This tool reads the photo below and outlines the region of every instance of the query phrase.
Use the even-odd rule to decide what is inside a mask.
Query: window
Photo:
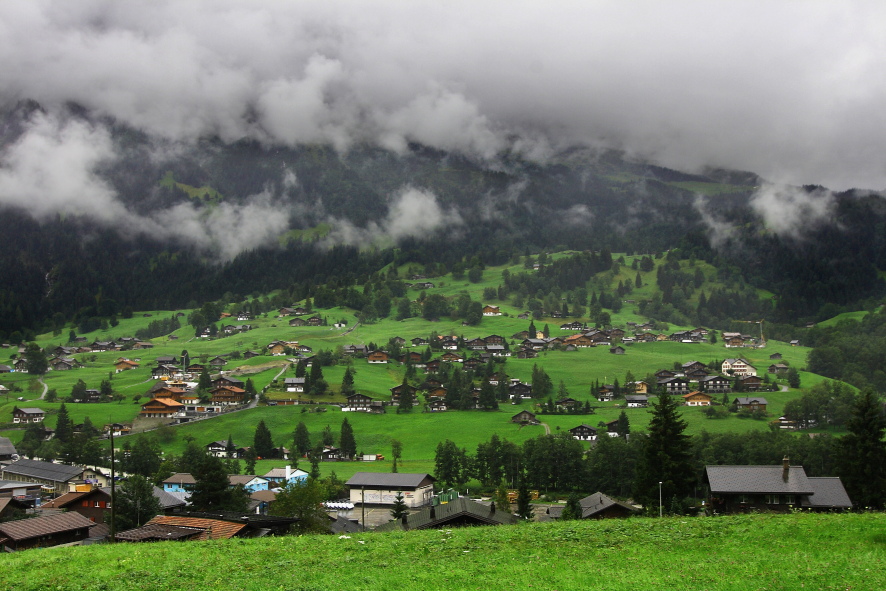
[[[784,498],[784,503],[787,504],[796,504],[796,496],[794,495],[785,495]]]
[[[773,494],[767,494],[765,499],[765,503],[771,505],[778,505],[780,500],[779,495]]]

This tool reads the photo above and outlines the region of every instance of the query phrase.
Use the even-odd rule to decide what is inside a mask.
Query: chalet
[[[453,338],[446,338],[442,340],[441,346],[444,350],[453,351],[459,349],[459,344],[457,339]]]
[[[295,314],[295,310],[293,308],[287,307],[282,307],[277,310],[278,316],[283,317],[289,316]]]
[[[475,371],[481,366],[485,364],[484,360],[478,357],[473,357],[464,361],[463,366],[466,371],[470,370]]]
[[[575,321],[576,322],[567,323],[560,325],[560,330],[568,330],[579,331],[587,329],[587,325],[581,322]]]
[[[733,403],[739,409],[744,409],[752,411],[758,411],[756,410],[766,411],[768,402],[765,398],[757,397],[736,397]]]
[[[609,352],[612,354],[620,355],[624,355],[625,353],[625,348],[619,345],[616,345],[618,346],[610,347]]]
[[[117,373],[128,370],[138,368],[140,364],[125,358],[121,358],[116,361],[114,365],[115,369]]]
[[[581,406],[581,402],[572,398],[568,397],[560,399],[555,402],[557,408],[566,409],[573,409],[577,408]]]
[[[221,367],[227,364],[227,362],[224,358],[220,356],[216,356],[209,361],[210,365],[215,368],[217,367]]]
[[[522,347],[516,351],[516,357],[519,359],[532,359],[538,357],[538,353],[535,349]]]
[[[580,500],[579,504],[581,508],[581,519],[594,519],[623,518],[632,516],[638,514],[640,510],[627,503],[616,500],[600,492],[591,495]],[[562,513],[563,507],[554,506],[547,510],[547,514],[553,519],[559,519]]]
[[[71,370],[78,366],[78,364],[75,359],[69,358],[62,358],[60,357],[51,359],[48,363],[50,368],[54,371],[64,371]]]
[[[460,527],[491,526],[500,525],[513,525],[517,523],[517,517],[513,515],[507,506],[498,511],[494,502],[488,505],[462,497],[458,497],[447,502],[429,506],[415,513],[409,514],[398,520],[394,520],[376,528],[376,531],[397,531],[441,529]]]
[[[30,407],[26,408],[19,408],[15,405],[12,412],[13,423],[38,423],[43,421],[45,417],[45,413],[43,409]]]
[[[178,367],[171,365],[164,364],[153,368],[151,374],[153,379],[162,379],[171,377],[176,375],[180,375],[180,371]]]
[[[35,548],[42,548],[81,542],[89,537],[90,528],[94,527],[96,524],[76,512],[67,512],[27,519],[23,519],[0,523],[0,543],[5,551],[10,552]]]
[[[291,377],[284,379],[284,387],[287,392],[304,392],[304,388],[306,380],[306,377]]]
[[[184,406],[181,402],[168,398],[155,398],[141,406],[141,410],[139,416],[147,418],[170,418],[182,412]]]
[[[177,365],[180,363],[176,356],[159,356],[155,359],[158,366],[166,364],[171,365]]]
[[[731,391],[731,383],[729,379],[718,375],[704,377],[698,380],[699,388],[701,391],[711,393],[725,393]]]
[[[16,449],[9,438],[5,437],[0,437],[0,461],[9,461],[18,456]]]
[[[166,479],[161,483],[162,487],[165,492],[175,493],[188,492],[192,491],[196,485],[196,481],[190,473],[175,473]]]
[[[384,410],[382,401],[375,401],[372,397],[362,394],[356,393],[346,397],[348,402],[342,407],[342,411],[353,412],[383,413]]]
[[[532,425],[539,424],[535,414],[525,410],[523,410],[511,417],[510,422],[525,425],[530,424]]]
[[[227,376],[220,376],[214,380],[213,379],[212,385],[215,387],[233,386],[234,387],[243,388],[245,383],[241,380],[233,377]]]
[[[317,326],[322,326],[323,324],[323,319],[316,315],[309,318],[308,317],[307,323],[308,321],[308,326],[316,327]]]
[[[397,400],[403,391],[408,391],[415,399],[418,388],[407,384],[407,385],[402,384],[397,386],[390,388],[392,403],[396,397]]]
[[[361,356],[366,355],[369,351],[367,345],[345,345],[343,348],[343,354],[351,356]]]
[[[230,386],[225,386],[223,387],[215,388],[210,391],[211,395],[211,403],[223,406],[240,405],[245,401],[246,393],[244,389]]]
[[[691,361],[682,364],[682,370],[685,375],[690,372],[697,370],[707,371],[707,367],[704,363],[697,361]]]
[[[635,333],[635,338],[638,342],[642,342],[646,343],[655,342],[657,339],[657,335],[653,333],[649,332],[641,332],[639,333]]]
[[[648,397],[645,395],[634,394],[636,395],[625,395],[626,406],[629,408],[644,408],[648,406]]]
[[[238,447],[234,444],[231,450],[228,450],[227,441],[223,440],[218,441],[213,441],[205,446],[207,454],[220,458],[241,458],[246,451],[246,448]]]
[[[722,373],[737,376],[756,376],[756,368],[747,361],[741,358],[735,359],[731,358],[723,361],[722,366]]]
[[[389,355],[383,351],[373,351],[367,355],[367,362],[374,364],[381,364],[388,363],[389,359]]]
[[[614,385],[608,384],[603,384],[598,390],[596,397],[599,402],[604,402],[613,401],[615,397]]]
[[[153,343],[145,341],[138,341],[133,344],[132,349],[137,350],[150,349],[154,347]]]
[[[426,338],[416,337],[411,340],[412,346],[415,347],[425,347],[429,346],[429,342]]]
[[[624,386],[626,390],[631,389],[633,393],[640,394],[648,394],[648,384],[644,381],[635,381],[633,382],[627,382]]]
[[[706,466],[706,476],[711,496],[709,507],[720,513],[740,513],[758,511],[788,512],[795,508],[804,508],[821,511],[846,510],[851,508],[852,504],[839,478],[809,478],[802,466],[792,466],[786,456],[780,466]]]
[[[781,374],[785,373],[789,370],[789,366],[782,363],[777,364],[771,364],[768,368],[768,373],[773,374]]]
[[[783,357],[781,353],[776,352],[776,353],[771,354],[769,357],[770,360],[781,360]]]
[[[666,369],[655,372],[654,376],[659,380],[676,377],[677,376],[676,372]]]
[[[525,398],[532,397],[532,389],[530,385],[520,382],[518,382],[509,386],[509,397],[513,399],[518,397]]]
[[[456,353],[450,352],[444,353],[441,357],[441,361],[449,363],[464,363],[464,357]]]
[[[344,460],[349,458],[343,455],[342,451],[338,448],[331,446],[324,446],[324,448],[321,452],[320,457],[321,461],[325,461],[327,462]]]
[[[161,515],[153,518],[143,526],[115,534],[115,541],[124,542],[175,541],[228,539],[243,536],[249,529],[248,523],[238,523],[216,519],[174,515]]]
[[[605,423],[606,430],[608,437],[617,437],[620,435],[619,430],[618,419],[616,419]]]
[[[597,437],[597,429],[586,424],[582,424],[573,428],[569,429],[569,432],[573,438],[582,441],[594,441]]]
[[[345,483],[350,489],[349,499],[352,504],[366,504],[393,505],[398,493],[402,494],[403,499],[408,507],[415,508],[429,504],[433,500],[435,478],[429,474],[419,473],[385,473],[357,472]]]
[[[797,346],[801,345],[800,344],[799,340],[791,340],[789,344],[793,347]]]
[[[0,365],[0,374],[5,373],[11,373],[12,371],[12,367],[8,365]]]
[[[441,362],[440,359],[435,359],[427,362],[425,365],[426,372],[431,373],[435,373],[439,371]]]
[[[104,426],[103,430],[106,435],[113,435],[114,437],[118,437],[128,435],[131,433],[132,429],[131,425],[124,424],[118,423],[112,423]]]
[[[14,371],[19,372],[27,372],[28,366],[26,358],[20,358],[13,363]]]
[[[280,486],[284,486],[296,482],[305,482],[309,474],[305,471],[297,468],[294,469],[288,465],[282,468],[273,468],[262,477],[270,483],[275,483]]]
[[[411,284],[411,288],[417,290],[422,290],[431,289],[435,288],[435,284],[431,282],[422,282],[418,283]]]
[[[69,492],[41,505],[42,510],[50,509],[65,510],[78,513],[96,524],[110,523],[110,514],[112,503],[110,488],[93,488],[88,491],[81,491]]]
[[[154,398],[163,399],[169,399],[177,401],[181,400],[187,392],[184,388],[169,386],[163,384],[152,389],[150,393]]]
[[[429,389],[427,394],[428,398],[445,398],[447,394],[448,390],[444,387],[438,386]]]
[[[486,343],[485,339],[481,338],[475,338],[477,339],[472,339],[465,341],[465,347],[472,350],[482,350],[486,348]]]
[[[498,306],[487,305],[483,307],[483,316],[501,316],[501,312]]]
[[[428,412],[440,412],[447,411],[448,407],[444,399],[440,398],[432,398],[428,400],[427,408]]]
[[[118,350],[118,345],[113,341],[94,341],[90,346],[92,352],[102,352],[114,350]]]
[[[748,375],[738,378],[739,389],[743,392],[756,392],[763,389],[763,381],[761,377]]]
[[[246,359],[251,359],[253,358],[261,355],[261,353],[253,350],[248,350],[243,353],[243,358]]]
[[[698,391],[694,391],[682,396],[685,405],[690,406],[711,406],[712,395]]]
[[[657,385],[669,394],[683,394],[689,392],[689,381],[678,377],[675,377],[658,380]]]
[[[308,321],[302,318],[292,318],[288,323],[290,327],[303,327],[308,325]]]
[[[697,381],[711,374],[706,368],[697,368],[685,372],[684,377],[691,381]]]

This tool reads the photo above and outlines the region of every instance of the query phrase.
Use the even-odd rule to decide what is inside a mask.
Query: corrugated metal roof
[[[346,483],[347,486],[354,487],[366,486],[383,487],[392,489],[407,488],[416,488],[420,486],[427,480],[432,484],[435,480],[433,477],[425,473],[388,473],[356,472]]]
[[[707,466],[706,470],[711,492],[715,494],[725,493],[736,494],[810,494],[814,492],[813,488],[802,466],[789,466],[787,480],[783,478],[784,469],[782,465],[773,466]]]
[[[81,528],[88,528],[94,525],[90,520],[76,512],[66,512],[54,515],[18,520],[4,523],[0,523],[0,534],[13,540],[18,541],[26,540],[31,538],[63,532]]]
[[[21,459],[3,468],[3,472],[15,474],[32,478],[56,481],[57,482],[66,482],[80,475],[85,469],[80,466],[72,466],[28,459]]]

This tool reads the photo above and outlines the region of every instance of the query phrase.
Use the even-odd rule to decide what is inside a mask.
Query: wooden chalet
[[[216,388],[210,391],[212,404],[217,404],[223,406],[239,405],[244,403],[246,396],[246,392],[244,389],[230,386],[226,386],[222,387]]]
[[[766,411],[768,403],[766,399],[761,397],[736,397],[733,402],[738,410],[742,409],[752,411]]]
[[[14,405],[12,413],[13,423],[17,424],[22,423],[42,423],[45,417],[45,412],[43,409],[30,407],[24,408],[20,408]]]
[[[389,359],[388,353],[381,351],[373,351],[367,355],[367,362],[374,364],[381,364],[388,363]]]
[[[701,391],[711,393],[726,393],[731,391],[732,385],[730,380],[722,376],[716,375],[707,376],[698,380],[699,388]]]
[[[752,375],[747,375],[745,376],[739,377],[737,381],[742,392],[757,392],[763,389],[763,379],[758,376]]]
[[[568,430],[573,438],[582,441],[593,441],[597,439],[597,429],[586,424],[582,424]]]
[[[698,391],[693,391],[682,396],[685,406],[710,406],[713,398],[710,394]]]
[[[522,424],[520,425],[533,424],[531,425],[540,424],[535,414],[530,412],[526,410],[523,410],[511,417],[510,421],[513,423]]]
[[[36,548],[43,548],[85,541],[89,537],[91,528],[97,525],[77,512],[66,512],[62,513],[0,523],[0,543],[5,551],[12,552]]]
[[[154,398],[141,406],[140,416],[148,418],[169,418],[183,411],[184,407],[182,403],[170,398]]]

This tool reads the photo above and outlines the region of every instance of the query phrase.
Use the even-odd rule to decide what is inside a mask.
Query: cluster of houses
[[[173,419],[179,422],[185,422],[206,414],[219,413],[249,402],[249,395],[242,380],[229,376],[221,376],[213,379],[212,386],[206,394],[207,398],[201,399],[200,394],[192,387],[194,383],[177,380],[160,381],[148,392],[152,399],[141,405],[139,416],[146,418],[156,418]]]

